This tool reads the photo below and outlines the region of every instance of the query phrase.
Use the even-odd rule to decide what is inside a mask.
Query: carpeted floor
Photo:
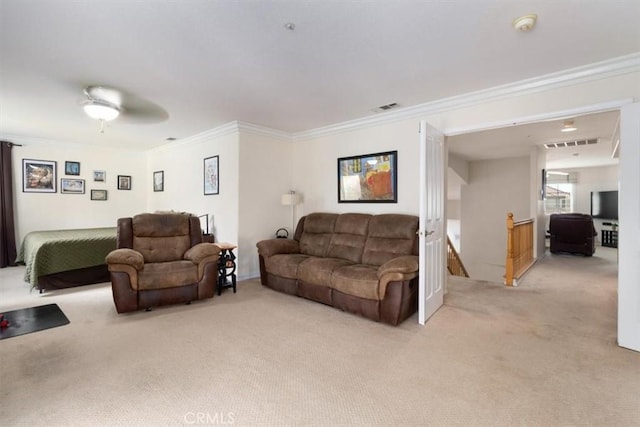
[[[238,294],[227,291],[211,300],[124,315],[115,313],[109,283],[41,294],[31,293],[22,279],[23,267],[0,270],[0,311],[57,302],[72,323],[68,325],[0,341],[0,422],[4,425],[265,425],[318,425],[553,426],[559,425],[640,426],[640,354],[616,346],[616,250],[600,247],[593,258],[549,254],[532,269],[517,288],[451,277],[444,305],[424,328],[417,325],[415,316],[396,328],[383,325],[318,304],[263,288],[256,279],[238,283]]]

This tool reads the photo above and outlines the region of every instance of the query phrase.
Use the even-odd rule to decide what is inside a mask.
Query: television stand
[[[618,246],[618,231],[616,230],[601,230],[601,240],[602,246],[607,247],[617,248]]]

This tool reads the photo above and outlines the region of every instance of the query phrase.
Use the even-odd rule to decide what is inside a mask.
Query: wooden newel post
[[[505,281],[505,285],[509,286],[513,286],[514,274],[514,261],[513,252],[514,248],[513,235],[514,225],[513,212],[508,212],[506,221],[507,229],[507,249],[506,264]]]

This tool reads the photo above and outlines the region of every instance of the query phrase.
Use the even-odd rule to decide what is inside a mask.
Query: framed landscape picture
[[[204,159],[204,195],[212,195],[219,194],[219,157],[218,155],[207,158]]]
[[[102,170],[94,170],[93,173],[93,178],[94,182],[106,182],[106,171]]]
[[[106,201],[107,199],[107,190],[97,189],[92,189],[91,192],[91,200],[102,201]]]
[[[85,194],[85,180],[81,179],[61,178],[61,182],[60,191],[63,194]]]
[[[57,162],[53,161],[41,160],[23,159],[23,192],[46,193],[56,193],[57,191],[56,185],[57,179]]]
[[[397,203],[397,151],[389,151],[380,153],[338,158],[338,203]]]

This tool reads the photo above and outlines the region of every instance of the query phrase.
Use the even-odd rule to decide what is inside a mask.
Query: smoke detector
[[[537,14],[529,14],[517,18],[512,22],[513,28],[519,31],[526,32],[531,31],[535,25],[537,18]]]

